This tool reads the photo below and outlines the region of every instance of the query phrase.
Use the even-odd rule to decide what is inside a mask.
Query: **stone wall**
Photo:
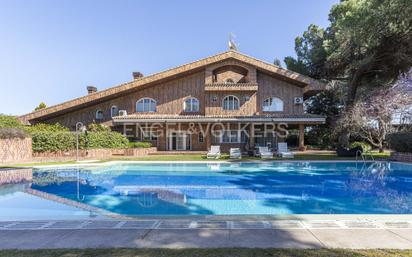
[[[395,161],[406,162],[412,162],[412,153],[404,153],[396,152],[392,152],[391,155],[390,159]]]
[[[79,157],[84,158],[104,158],[116,156],[132,156],[130,157],[145,156],[149,154],[149,153],[153,153],[157,151],[157,147],[151,147],[149,148],[137,148],[115,149],[97,149],[79,150]],[[71,150],[69,151],[43,152],[33,153],[33,157],[38,158],[55,158],[59,159],[64,158],[72,159],[76,157],[76,150]]]
[[[0,163],[7,163],[14,162],[27,161],[31,160],[32,156],[32,139],[30,138],[21,139],[19,138],[14,138],[10,139],[0,139]]]

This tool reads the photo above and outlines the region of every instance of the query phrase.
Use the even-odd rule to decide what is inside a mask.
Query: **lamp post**
[[[82,122],[77,122],[76,125],[76,160],[78,163],[79,159],[79,132],[85,132],[86,130],[86,128]]]

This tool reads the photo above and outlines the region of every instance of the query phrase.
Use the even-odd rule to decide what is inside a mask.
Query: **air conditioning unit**
[[[294,104],[298,104],[296,105],[300,104],[303,104],[303,97],[295,97],[294,100]]]
[[[119,110],[119,116],[127,116],[127,111],[125,110]]]

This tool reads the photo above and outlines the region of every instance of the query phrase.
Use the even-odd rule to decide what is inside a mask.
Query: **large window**
[[[119,115],[119,111],[118,107],[114,105],[114,106],[111,107],[111,117],[114,117]]]
[[[274,112],[283,111],[284,105],[282,100],[276,97],[271,97],[264,100],[263,105],[263,111],[266,112]]]
[[[136,111],[139,112],[156,112],[156,101],[150,98],[143,98],[138,101],[137,100],[136,107]]]
[[[223,109],[226,110],[238,110],[239,108],[239,99],[236,97],[232,95],[228,95],[230,96],[226,96],[223,100]]]
[[[215,131],[212,135],[212,143],[247,143],[248,139],[247,135],[245,131],[237,130],[225,130],[223,131]]]
[[[199,103],[198,99],[194,98],[189,98],[185,100],[184,105],[184,111],[187,112],[198,112],[199,110]]]
[[[98,121],[103,120],[103,111],[99,109],[99,110],[96,111],[95,115],[95,119]]]

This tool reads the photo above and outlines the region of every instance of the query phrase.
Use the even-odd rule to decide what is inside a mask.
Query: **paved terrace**
[[[349,248],[357,249],[380,248],[412,249],[412,220],[400,214],[398,219],[377,220],[367,219],[343,219],[331,220],[318,218],[314,219],[292,219],[278,220],[274,219],[246,220],[242,218],[235,218],[230,220],[220,219],[175,219],[109,220],[55,221],[6,221],[0,222],[0,249],[7,249],[72,248],[100,248],[123,247],[152,248],[209,248],[232,247],[267,248]]]

